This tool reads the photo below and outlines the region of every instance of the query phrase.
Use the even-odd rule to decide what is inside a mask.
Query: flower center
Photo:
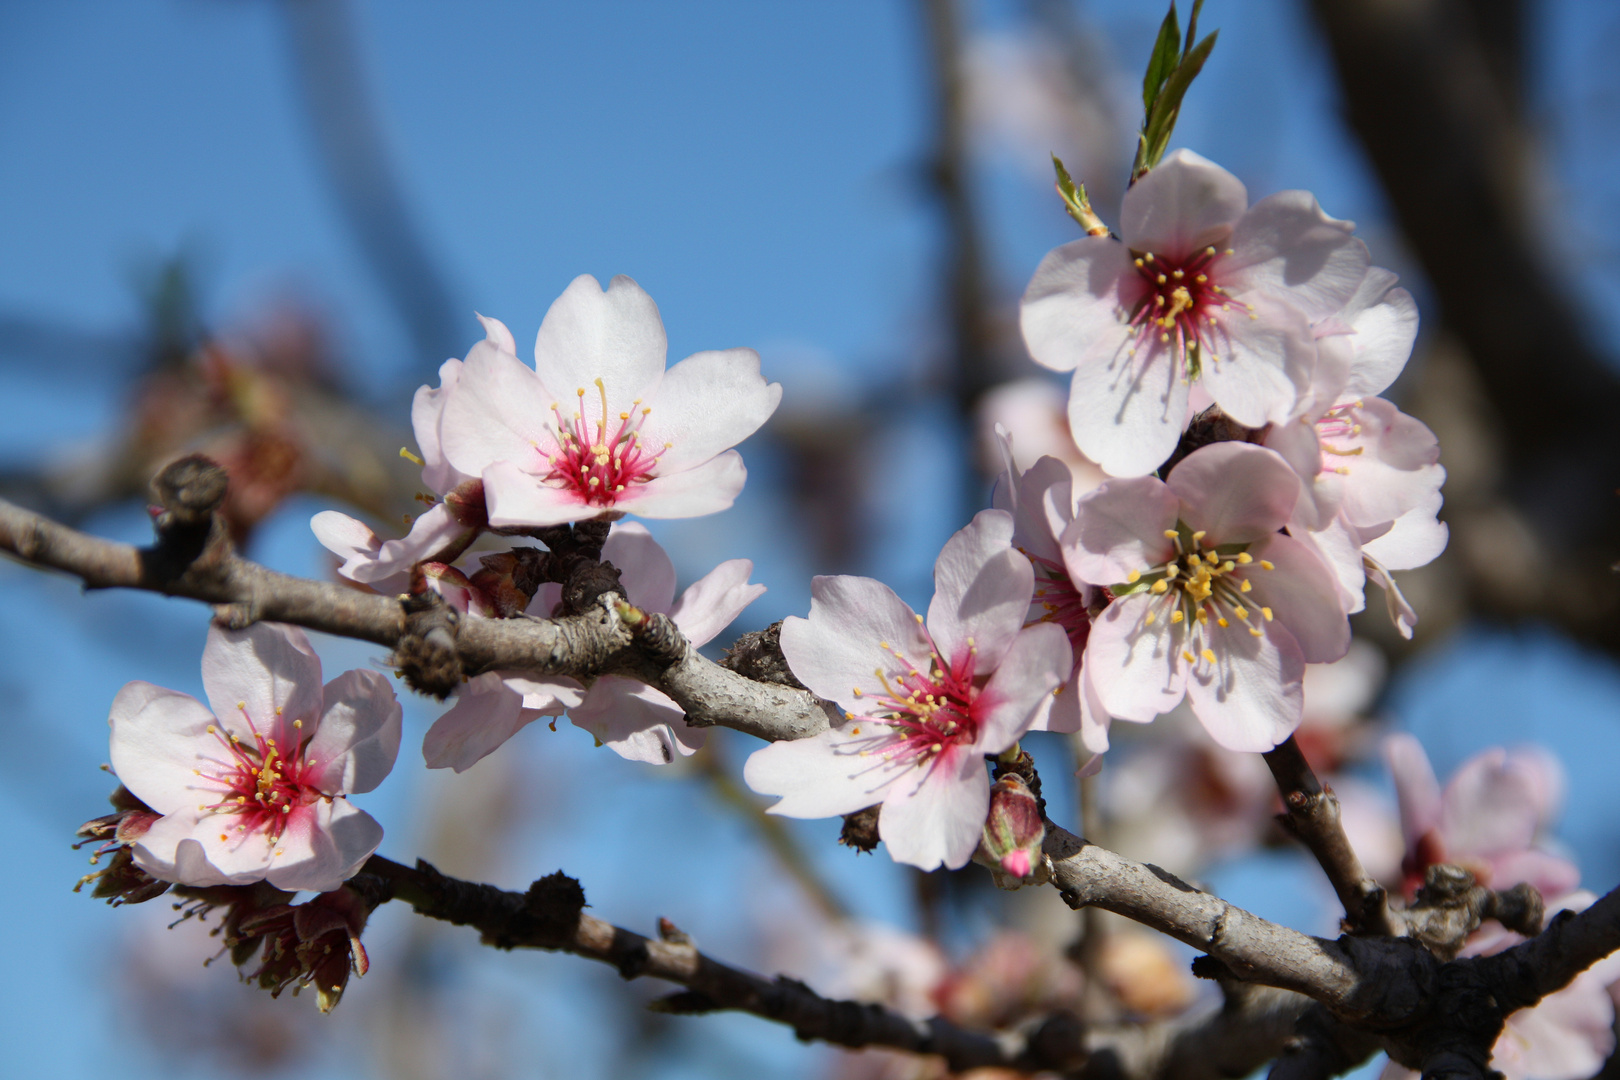
[[[1092,625],[1086,596],[1074,584],[1066,569],[1061,563],[1025,552],[1036,570],[1033,601],[1045,610],[1045,614],[1032,621],[1055,623],[1063,629],[1068,637],[1073,654],[1078,660],[1084,649]]]
[[[887,671],[881,668],[873,670],[883,687],[883,693],[875,696],[874,720],[888,725],[899,738],[880,751],[885,760],[898,760],[922,767],[948,748],[975,743],[979,727],[972,708],[979,692],[973,681],[976,649],[970,638],[968,647],[954,663],[947,662],[933,645],[927,670],[920,670],[885,641],[879,644],[897,660],[897,666]],[[862,734],[858,723],[850,732],[855,735]],[[856,688],[854,695],[861,698],[864,692]],[[920,625],[923,617],[915,616]]]
[[[611,507],[625,491],[653,479],[657,462],[671,443],[650,451],[643,443],[641,430],[652,407],[642,407],[639,397],[628,411],[619,413],[616,424],[610,419],[603,379],[595,379],[601,405],[600,420],[587,419],[584,413],[585,388],[578,388],[578,405],[571,421],[566,419],[558,404],[552,403],[554,448],[545,456],[550,469],[543,478],[549,485],[568,489],[585,504]]]
[[[1191,530],[1180,521],[1176,529],[1166,529],[1163,535],[1174,543],[1174,555],[1161,564],[1130,573],[1125,586],[1114,590],[1117,597],[1145,589],[1154,600],[1144,618],[1144,626],[1152,626],[1162,619],[1181,635],[1181,657],[1189,663],[1217,661],[1215,629],[1228,629],[1234,621],[1242,623],[1253,637],[1263,636],[1262,623],[1273,621],[1270,607],[1249,608],[1245,601],[1253,586],[1249,578],[1255,567],[1268,572],[1275,567],[1267,560],[1255,560],[1247,551],[1248,544],[1212,545],[1203,530]]]
[[[239,834],[262,832],[273,845],[280,838],[292,811],[329,797],[309,782],[317,766],[303,756],[307,740],[292,746],[281,746],[275,737],[262,734],[247,715],[244,702],[238,704],[253,736],[251,744],[235,734],[226,735],[212,724],[206,730],[217,738],[229,757],[218,765],[217,774],[196,770],[197,774],[224,787],[220,801],[200,808],[238,817],[234,830]],[[303,721],[293,720],[293,732],[301,732]],[[228,832],[221,832],[221,841],[229,839]]]
[[[1212,352],[1213,330],[1220,322],[1219,314],[1236,307],[1254,317],[1253,306],[1234,299],[1227,290],[1217,282],[1219,258],[1233,254],[1231,248],[1221,252],[1211,245],[1181,260],[1147,251],[1132,260],[1143,288],[1129,319],[1136,332],[1136,344],[1127,351],[1133,356],[1142,346],[1169,346],[1184,362],[1186,379],[1197,379],[1204,361],[1219,363],[1219,358]]]
[[[1360,443],[1363,427],[1356,412],[1362,405],[1361,400],[1333,407],[1315,422],[1323,459],[1321,471],[1331,471],[1340,475],[1348,475],[1351,471],[1347,464],[1329,465],[1328,457],[1350,458],[1362,455],[1365,447]]]

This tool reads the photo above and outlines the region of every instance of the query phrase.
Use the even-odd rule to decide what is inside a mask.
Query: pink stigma
[[[651,407],[641,407],[641,398],[632,403],[632,410],[618,414],[616,426],[609,418],[604,382],[599,378],[595,382],[601,401],[600,420],[593,424],[583,415],[585,388],[578,389],[579,405],[571,422],[565,420],[559,405],[553,405],[555,447],[545,455],[549,468],[543,480],[552,486],[567,489],[586,505],[611,507],[626,493],[654,478],[656,464],[669,445],[649,451],[642,443],[641,430]]]
[[[279,839],[294,811],[328,797],[310,781],[318,766],[304,756],[305,743],[282,745],[274,736],[266,737],[258,729],[242,710],[254,739],[251,745],[234,735],[227,736],[210,724],[210,730],[225,749],[230,759],[220,764],[220,773],[200,775],[224,788],[219,802],[204,807],[216,813],[234,815],[237,819],[233,830],[239,834],[263,833],[272,843]],[[295,733],[288,743],[296,739],[301,725],[282,726],[282,731]]]
[[[1216,280],[1220,253],[1211,245],[1181,260],[1150,251],[1134,258],[1140,291],[1129,320],[1136,333],[1135,348],[1165,344],[1184,357],[1195,351],[1213,361],[1211,328],[1217,323],[1216,313],[1235,308],[1247,312],[1248,306],[1232,298]],[[1196,366],[1190,368],[1189,375],[1197,376]]]
[[[1078,661],[1088,640],[1091,621],[1088,605],[1083,595],[1074,585],[1065,567],[1058,562],[1025,553],[1037,570],[1033,598],[1047,613],[1034,621],[1055,623],[1066,632],[1073,654]]]

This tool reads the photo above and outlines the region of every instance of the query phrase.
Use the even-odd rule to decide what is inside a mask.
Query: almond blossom
[[[138,681],[127,684],[116,697],[109,716],[112,768],[128,790],[162,816],[131,844],[135,864],[158,879],[194,886],[241,884],[262,880],[284,890],[330,891],[355,874],[381,841],[383,829],[374,819],[348,802],[347,795],[373,790],[392,768],[400,741],[401,709],[388,682],[379,672],[351,669],[322,687],[320,663],[300,628],[261,622],[239,632],[211,626],[201,665],[207,705],[186,694]]]
[[[1148,474],[1169,458],[1188,419],[1194,386],[1239,423],[1253,428],[1287,419],[1308,387],[1317,357],[1312,322],[1331,316],[1350,300],[1368,267],[1367,249],[1350,235],[1353,225],[1327,217],[1308,192],[1281,191],[1248,208],[1245,186],[1228,172],[1188,150],[1177,150],[1130,188],[1123,200],[1118,239],[1090,235],[1049,252],[1034,274],[1022,301],[1021,324],[1031,356],[1044,367],[1072,372],[1069,419],[1079,449],[1112,476]]]
[[[312,517],[311,526],[320,544],[345,560],[338,570],[344,578],[369,585],[386,595],[410,591],[410,570],[415,564],[461,546],[488,523],[481,479],[455,469],[443,456],[439,437],[440,421],[448,395],[458,381],[464,365],[497,353],[515,357],[515,342],[508,328],[499,320],[478,315],[487,335],[473,347],[466,360],[448,359],[439,367],[440,387],[419,387],[412,403],[412,424],[420,455],[423,482],[437,498],[426,512],[416,517],[406,538],[383,541],[364,523],[337,511],[324,511]]]
[[[603,290],[590,275],[580,275],[552,305],[540,327],[535,344],[536,368],[529,368],[507,347],[473,351],[446,392],[438,437],[449,468],[482,480],[491,526],[536,527],[627,512],[650,518],[698,517],[729,508],[742,487],[747,473],[733,446],[759,428],[777,407],[782,389],[760,377],[758,355],[750,349],[700,352],[665,371],[666,337],[655,303],[631,278],[618,276]]]
[[[1591,893],[1575,890],[1580,874],[1574,864],[1549,851],[1544,839],[1562,797],[1563,773],[1556,759],[1534,747],[1488,749],[1464,762],[1442,790],[1420,742],[1401,733],[1384,740],[1384,755],[1394,777],[1407,850],[1403,868],[1407,890],[1415,889],[1430,864],[1445,862],[1461,865],[1486,886],[1500,890],[1525,881],[1546,896],[1549,919],[1559,909],[1581,910],[1595,899]],[[1510,1014],[1492,1052],[1491,1065],[1511,1080],[1579,1080],[1597,1073],[1614,1048],[1614,1001],[1607,987],[1620,979],[1620,952],[1581,972],[1568,986],[1542,999],[1536,1006]],[[1470,936],[1459,956],[1493,955],[1525,939],[1489,921]],[[1416,1074],[1392,1063],[1384,1071],[1383,1080],[1408,1080]]]
[[[810,617],[786,619],[781,634],[782,651],[795,675],[816,693],[845,710],[845,723],[808,739],[776,743],[752,754],[743,777],[753,790],[782,798],[769,812],[804,818],[845,814],[882,802],[878,832],[895,860],[927,869],[963,866],[975,852],[988,811],[990,784],[983,756],[1007,750],[1028,730],[1072,669],[1072,656],[1062,628],[1049,624],[1024,625],[1035,580],[1029,560],[1011,547],[1014,519],[1005,511],[987,510],[949,540],[935,564],[936,591],[925,620],[877,580],[846,576],[814,578]]]
[[[1417,328],[1417,311],[1408,292],[1394,287],[1395,275],[1373,267],[1345,308],[1316,326],[1320,360],[1309,392],[1295,418],[1268,431],[1265,444],[1285,456],[1305,484],[1288,531],[1311,546],[1337,575],[1347,612],[1362,610],[1366,577],[1370,574],[1385,588],[1393,622],[1409,638],[1416,618],[1389,577],[1389,571],[1426,565],[1444,549],[1449,534],[1437,517],[1446,470],[1439,464],[1439,445],[1431,430],[1377,395],[1397,377],[1409,356]]]
[[[487,672],[465,683],[454,706],[436,721],[424,740],[423,753],[429,767],[465,771],[537,718],[567,714],[573,723],[626,759],[663,765],[695,751],[704,741],[705,733],[686,724],[683,711],[667,695],[636,680],[616,675],[598,676],[588,688],[567,677],[543,677],[532,672]],[[628,603],[646,612],[668,614],[693,647],[703,646],[724,630],[766,587],[748,582],[753,562],[743,559],[725,561],[675,598],[676,573],[672,561],[643,525],[617,522],[603,546],[602,559],[619,568]],[[536,592],[526,614],[549,617],[561,597],[561,586],[547,583]]]
[[[1268,751],[1291,734],[1301,721],[1303,665],[1339,659],[1349,647],[1349,626],[1330,572],[1302,543],[1282,533],[1299,495],[1299,479],[1278,454],[1250,444],[1222,441],[1190,453],[1163,482],[1151,477],[1112,480],[1076,501],[1074,520],[1061,537],[1065,561],[1074,579],[1108,584],[1115,598],[1092,625],[1082,665],[1095,696],[1082,694],[1082,732],[1093,751],[1106,747],[1106,726],[1110,717],[1146,723],[1186,699],[1211,737],[1230,750]]]

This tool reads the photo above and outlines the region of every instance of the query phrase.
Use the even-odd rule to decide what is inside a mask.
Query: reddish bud
[[[1017,775],[1007,775],[992,785],[989,814],[983,832],[983,845],[1005,873],[1021,879],[1031,876],[1040,857],[1044,834],[1044,826],[1038,802],[1034,795]]]

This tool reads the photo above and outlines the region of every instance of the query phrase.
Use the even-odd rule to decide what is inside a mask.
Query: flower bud
[[[1009,774],[996,782],[991,789],[989,814],[983,832],[984,847],[1004,872],[1018,879],[1030,878],[1040,859],[1044,828],[1038,800],[1018,776]]]
[[[90,820],[78,828],[77,834],[81,839],[75,848],[96,841],[103,842],[91,856],[91,865],[98,865],[103,857],[111,856],[105,867],[80,879],[73,889],[77,892],[93,881],[92,895],[115,906],[149,900],[167,891],[170,883],[157,880],[135,865],[128,848],[146,832],[161,816],[120,785],[108,798],[116,812]]]

